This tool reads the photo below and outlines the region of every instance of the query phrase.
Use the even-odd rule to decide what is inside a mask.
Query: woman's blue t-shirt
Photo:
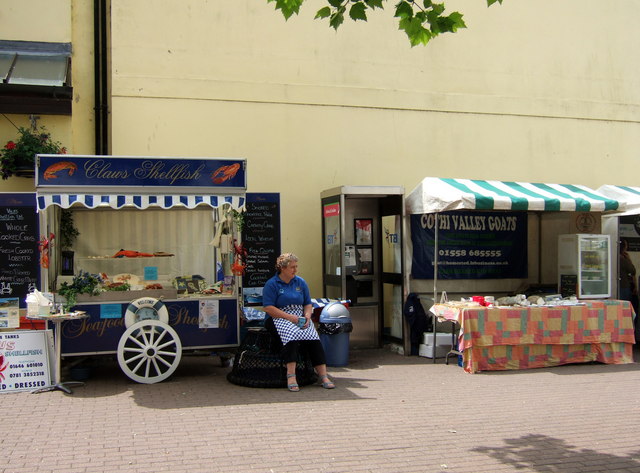
[[[310,292],[307,284],[301,277],[295,276],[287,285],[277,274],[267,281],[263,289],[263,306],[273,306],[280,308],[292,305],[306,305],[311,304]]]

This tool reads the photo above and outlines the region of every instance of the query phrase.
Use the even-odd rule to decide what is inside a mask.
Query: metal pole
[[[434,293],[433,304],[437,304],[437,289],[438,267],[438,240],[439,214],[435,212],[434,229],[434,268],[433,289]],[[432,342],[433,352],[433,363],[436,364],[436,327],[437,319],[435,315],[436,314],[432,314],[433,322],[432,326],[433,338]]]

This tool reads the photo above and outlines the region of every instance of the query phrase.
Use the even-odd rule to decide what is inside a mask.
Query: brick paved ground
[[[229,384],[217,358],[209,356],[186,356],[171,379],[155,385],[136,384],[124,376],[114,360],[105,360],[96,367],[86,385],[67,395],[59,391],[38,394],[16,393],[1,395],[2,431],[0,438],[0,471],[4,473],[49,472],[277,472],[559,472],[640,472],[640,364],[618,366],[591,364],[524,371],[468,374],[456,366],[417,357],[404,357],[382,349],[352,352],[349,367],[332,369],[338,388],[332,391],[309,385],[296,394],[282,389],[258,389]]]

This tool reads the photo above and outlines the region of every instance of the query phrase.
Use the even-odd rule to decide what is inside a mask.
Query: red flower
[[[10,141],[5,145],[5,149],[10,150],[11,150],[16,148],[16,144],[12,141]]]
[[[67,152],[67,151],[66,147],[62,147],[60,150],[61,155],[62,154],[66,154]]]

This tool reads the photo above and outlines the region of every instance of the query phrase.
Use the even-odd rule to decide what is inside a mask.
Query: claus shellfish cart
[[[108,291],[95,295],[79,294],[74,309],[87,312],[87,318],[64,324],[61,335],[61,353],[63,357],[117,353],[119,365],[129,378],[142,383],[154,383],[166,379],[174,372],[185,350],[217,350],[239,345],[239,320],[241,297],[242,248],[239,228],[245,203],[246,181],[246,161],[241,159],[201,158],[191,159],[144,157],[38,155],[36,171],[37,202],[42,235],[53,235],[49,267],[41,269],[42,290],[56,293],[64,283],[71,284],[84,275],[97,275],[112,287],[127,284],[125,291]],[[61,214],[70,212],[79,235],[73,245],[72,276],[61,276],[60,234],[65,230],[61,224]]]

